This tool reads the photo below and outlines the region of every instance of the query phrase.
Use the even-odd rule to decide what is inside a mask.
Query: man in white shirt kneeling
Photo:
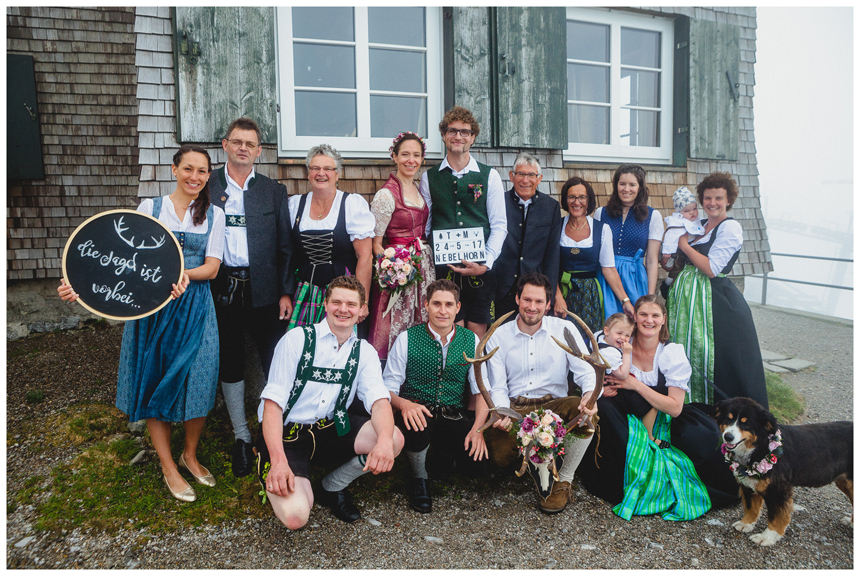
[[[566,352],[552,340],[552,336],[564,343],[564,329],[568,328],[576,340],[580,350],[586,352],[587,348],[576,326],[569,321],[546,315],[551,305],[551,297],[555,288],[543,274],[532,272],[522,276],[518,283],[516,300],[519,312],[515,322],[509,322],[499,327],[487,342],[486,351],[500,348],[489,361],[489,373],[492,384],[490,392],[495,407],[509,407],[524,415],[541,407],[556,413],[567,423],[581,411],[592,417],[597,413],[596,407],[589,409],[585,405],[596,385],[594,369],[590,365]],[[548,497],[539,497],[539,509],[547,515],[562,512],[570,500],[571,481],[591,438],[567,439],[563,465]],[[515,439],[505,430],[511,425],[510,418],[504,418],[485,431],[485,437],[491,461],[502,468],[509,465],[518,454]],[[568,396],[568,370],[573,373],[574,382],[582,389],[582,396]]]
[[[328,286],[325,301],[326,318],[318,324],[294,328],[283,337],[276,347],[267,385],[262,392],[258,415],[262,422],[264,442],[257,444],[260,455],[258,471],[275,514],[284,525],[293,530],[301,528],[307,523],[314,498],[309,477],[310,462],[324,459],[342,464],[322,480],[319,498],[340,520],[351,523],[361,519],[346,486],[366,472],[377,474],[391,470],[394,459],[403,447],[403,435],[395,428],[388,389],[383,385],[381,366],[375,349],[367,342],[356,337],[353,330],[366,299],[364,288],[354,277],[337,277]],[[347,413],[347,409],[357,394],[371,418]]]

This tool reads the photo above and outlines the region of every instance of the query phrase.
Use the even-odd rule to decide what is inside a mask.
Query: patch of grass
[[[804,411],[805,407],[803,398],[799,395],[788,385],[783,380],[778,374],[766,371],[765,375],[768,397],[769,409],[779,422],[784,423],[790,423],[799,417]]]
[[[37,389],[27,391],[25,398],[28,404],[34,404],[44,402],[45,398],[44,391]]]
[[[23,488],[16,493],[16,499],[18,503],[25,505],[32,504],[34,495],[42,490],[40,486],[44,479],[42,476],[36,475],[25,480]]]
[[[214,524],[252,517],[263,518],[272,514],[269,506],[262,506],[258,495],[259,485],[255,473],[240,479],[233,477],[231,470],[231,454],[233,439],[226,424],[209,420],[198,449],[198,459],[216,476],[217,486],[210,488],[198,485],[186,471],[183,475],[196,491],[199,499],[192,503],[182,503],[172,497],[163,482],[161,468],[156,456],[151,452],[142,464],[131,466],[127,463],[140,449],[133,437],[110,443],[99,442],[84,451],[70,464],[63,464],[54,469],[48,498],[37,506],[37,529],[56,531],[78,527],[114,533],[122,527],[144,528],[157,533],[206,524]],[[182,425],[173,425],[171,435],[172,454],[176,460],[183,449],[184,431]]]

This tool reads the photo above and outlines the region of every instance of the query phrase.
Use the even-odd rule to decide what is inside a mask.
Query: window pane
[[[629,133],[621,135],[621,140],[623,144],[631,146],[659,147],[659,112],[623,109],[621,111],[621,121],[622,131],[625,127],[629,127]]]
[[[379,137],[392,138],[401,132],[411,131],[421,135],[427,136],[426,98],[383,96],[371,96],[371,137]]]
[[[609,50],[610,30],[608,25],[597,24],[575,21],[567,21],[567,58],[600,62],[609,62],[610,48]]]
[[[335,46],[294,43],[294,81],[296,86],[340,88],[355,88],[355,48],[344,46]]]
[[[354,21],[352,8],[305,8],[293,7],[292,12],[293,37],[346,41],[354,41]]]
[[[426,46],[425,33],[425,8],[397,8],[369,7],[368,14],[369,42],[409,46]]]
[[[660,51],[661,33],[655,32],[621,27],[621,64],[626,65],[647,67],[654,68],[660,68]]]
[[[412,52],[378,49],[369,49],[370,83],[371,90],[378,90],[412,92],[422,93],[426,92],[425,54],[420,52]]]
[[[569,104],[568,109],[569,124],[568,129],[568,141],[574,143],[609,144],[609,107],[604,107]]]
[[[355,94],[296,91],[295,96],[296,132],[297,136],[318,136],[355,137],[357,130],[356,99]]]
[[[604,66],[596,66],[576,64],[568,64],[567,78],[568,82],[568,100],[599,102],[609,103],[609,68]]]
[[[621,68],[621,94],[622,98],[621,105],[651,107],[655,108],[660,107],[660,96],[659,87],[660,73],[654,72],[645,72]]]

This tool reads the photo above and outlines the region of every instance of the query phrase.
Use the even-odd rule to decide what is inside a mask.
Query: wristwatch
[[[630,301],[630,298],[628,297],[626,297],[621,301],[622,305],[625,303]]]

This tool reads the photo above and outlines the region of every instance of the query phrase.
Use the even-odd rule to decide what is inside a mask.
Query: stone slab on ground
[[[764,365],[765,370],[776,373],[787,373],[790,371],[786,369],[767,362],[763,362],[763,367]]]
[[[784,360],[788,358],[788,356],[784,354],[773,352],[768,350],[762,349],[761,352],[762,359],[765,363],[772,362],[776,360]]]
[[[773,361],[772,364],[779,366],[793,372],[800,371],[815,365],[814,363],[798,358],[792,358],[792,359]]]

